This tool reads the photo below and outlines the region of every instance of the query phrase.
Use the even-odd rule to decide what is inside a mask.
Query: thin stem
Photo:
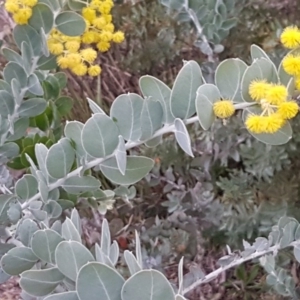
[[[241,264],[247,261],[255,259],[270,253],[276,254],[280,248],[281,247],[277,244],[265,250],[259,251],[257,251],[249,256],[244,258],[240,258],[235,260],[226,266],[222,267],[221,267],[210,273],[206,276],[205,277],[198,280],[183,290],[183,295],[184,295],[196,288],[196,287],[200,285],[211,281],[218,277],[219,275],[225,271]],[[299,241],[295,241],[288,245],[287,247],[299,245]]]

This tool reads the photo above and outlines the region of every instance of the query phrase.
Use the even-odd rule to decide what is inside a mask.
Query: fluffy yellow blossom
[[[112,33],[107,31],[103,31],[99,36],[100,40],[104,42],[109,42],[113,39],[113,35]]]
[[[289,54],[285,56],[282,62],[283,67],[286,72],[287,73],[291,75],[298,76],[300,76],[300,55],[297,55]]]
[[[246,120],[245,124],[247,129],[252,132],[258,134],[263,133],[264,129],[263,124],[264,116],[256,115],[249,115]]]
[[[94,61],[97,57],[97,53],[94,49],[90,48],[86,48],[86,49],[81,50],[80,55],[81,53],[82,58],[86,61],[90,63],[93,63]]]
[[[106,1],[102,3],[98,6],[98,11],[102,14],[110,14],[111,10],[113,6],[113,2],[111,1]]]
[[[251,82],[249,88],[249,93],[252,99],[256,101],[260,101],[261,99],[265,98],[267,92],[271,85],[270,83],[269,83],[265,80],[255,80]]]
[[[80,47],[80,43],[76,41],[69,41],[65,43],[65,47],[70,53],[74,53],[78,52],[78,51]]]
[[[58,56],[57,59],[57,63],[60,68],[65,69],[69,67],[69,63],[70,63],[69,59],[65,56]]]
[[[90,66],[88,69],[88,73],[89,75],[94,77],[99,75],[101,73],[101,69],[99,65],[92,65],[94,66]]]
[[[50,53],[54,55],[59,55],[63,53],[64,49],[63,44],[58,42],[49,42],[48,40],[48,48]]]
[[[19,7],[19,5],[18,4],[11,1],[7,0],[5,4],[5,8],[7,12],[12,13],[16,13],[18,11]]]
[[[112,15],[110,14],[105,15],[107,14],[102,15],[102,16],[105,20],[107,23],[111,23],[112,21]]]
[[[288,96],[288,92],[286,87],[283,85],[278,84],[274,84],[270,86],[270,87],[267,91],[265,96],[265,100],[269,103],[271,104],[278,105],[286,100]]]
[[[111,23],[106,24],[103,28],[103,30],[109,32],[113,33],[115,29],[114,25]]]
[[[213,108],[214,114],[218,117],[223,119],[224,118],[228,118],[234,114],[235,110],[233,103],[231,100],[224,100],[222,101],[218,101],[214,103]]]
[[[95,32],[91,31],[89,31],[85,32],[82,36],[82,42],[87,44],[91,44],[95,42],[95,34],[96,36]]]
[[[274,133],[278,131],[284,124],[284,119],[279,115],[275,113],[273,113],[268,116],[252,115],[248,116],[245,123],[246,127],[249,131],[257,134],[266,133]]]
[[[294,101],[288,101],[281,103],[278,107],[278,111],[277,111],[280,116],[284,119],[290,119],[295,117],[299,111],[299,107],[297,103]]]
[[[36,0],[20,0],[20,3],[26,6],[32,7],[36,5],[38,1]]]
[[[109,42],[101,41],[97,43],[97,47],[99,51],[104,52],[108,51],[110,47],[110,43]]]
[[[94,19],[95,19],[97,15],[96,14],[96,10],[95,10],[90,7],[84,7],[82,10],[82,16],[91,23],[92,23]]]
[[[300,31],[298,27],[296,26],[290,26],[286,28],[285,28],[280,38],[281,42],[286,48],[293,49],[299,46],[300,46]]]
[[[102,17],[99,17],[94,19],[92,24],[98,29],[104,29],[105,25],[107,24],[106,20]]]
[[[72,68],[71,66],[71,70],[74,74],[78,76],[82,76],[86,75],[87,71],[87,67],[84,63],[80,63],[76,65],[75,64]]]
[[[78,53],[70,53],[66,55],[67,60],[68,58],[69,63],[69,67],[71,68],[75,66],[80,64],[82,62],[81,55]]]
[[[19,8],[17,12],[13,14],[13,18],[16,24],[23,25],[28,23],[28,21],[32,15],[32,9],[28,7],[23,7],[25,8]]]
[[[115,43],[119,43],[123,42],[125,37],[123,32],[119,31],[118,31],[114,33],[113,36],[113,40]]]

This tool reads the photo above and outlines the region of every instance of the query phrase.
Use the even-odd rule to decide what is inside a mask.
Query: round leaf
[[[83,146],[86,152],[93,157],[99,158],[105,157],[113,153],[117,146],[118,142],[119,131],[117,127],[113,121],[107,116],[102,114],[95,114],[87,121],[82,130],[81,138]]]
[[[55,20],[56,28],[64,34],[68,36],[79,36],[83,34],[85,30],[86,26],[86,24],[83,18],[78,14],[74,12],[68,11],[60,13]]]
[[[24,101],[19,108],[18,111],[20,117],[34,117],[44,112],[47,106],[47,102],[44,99],[40,98],[31,98],[31,99]]]
[[[127,159],[127,163],[125,173],[123,176],[119,170],[117,162],[114,156],[109,159],[104,161],[100,166],[101,171],[111,182],[122,185],[130,185],[136,183],[147,175],[153,167],[154,163],[152,159],[146,157],[134,156],[128,156]]]
[[[23,200],[22,202],[29,199],[34,196],[37,192],[38,188],[38,183],[35,177],[29,174],[27,174],[17,181],[15,188],[16,193],[19,198]]]
[[[57,266],[61,273],[62,273],[67,277],[76,282],[77,275],[81,267],[89,262],[94,261],[94,258],[90,252],[81,243],[74,241],[62,241],[57,247],[55,253],[55,258]]]
[[[38,3],[33,7],[32,12],[32,16],[29,20],[29,25],[30,25],[35,29],[39,31],[41,27],[42,29],[43,27],[45,34],[49,33],[53,26],[54,18],[52,10],[46,5],[41,3]]]
[[[63,274],[56,268],[49,268],[51,269],[37,270],[33,270],[27,271],[21,274],[20,285],[23,290],[30,295],[38,297],[45,296],[51,293],[56,287],[60,283],[61,283],[64,278]]]
[[[158,271],[154,270],[143,270],[136,273],[125,282],[122,289],[122,300],[141,300],[139,299],[148,300],[174,300],[175,296],[174,292],[169,282],[163,274]]]
[[[204,130],[208,130],[213,123],[215,119],[215,116],[213,110],[213,103],[221,99],[221,95],[218,89],[215,85],[211,84],[205,84],[201,86],[200,86],[198,90],[197,89],[196,106],[197,116],[198,116],[200,124]]]
[[[6,254],[2,257],[1,262],[1,266],[5,273],[9,274],[10,275],[18,275],[27,270],[31,269],[35,264],[38,260],[38,258],[36,257],[31,249],[27,247],[18,247],[12,249]]]
[[[76,281],[77,288],[77,292],[80,300],[121,300],[120,296],[122,287],[125,281],[119,274],[118,272],[111,268],[103,264],[97,262],[93,262],[88,264],[81,269],[78,275],[77,282]]]

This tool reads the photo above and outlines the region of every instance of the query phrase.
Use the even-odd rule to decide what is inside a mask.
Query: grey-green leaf
[[[170,102],[171,108],[171,113],[175,118],[186,119],[193,115],[196,111],[195,104],[196,92],[199,87],[203,82],[202,77],[202,73],[200,67],[197,62],[193,61],[187,61],[184,65],[178,74],[175,80],[174,85],[172,89]]]
[[[34,296],[39,297],[45,296],[51,293],[64,278],[64,276],[58,269],[57,267],[41,270],[33,270],[27,271],[21,274],[20,285],[23,290],[30,295]]]
[[[32,250],[37,257],[42,260],[49,263],[54,264],[55,262],[55,250],[59,243],[63,241],[63,239],[58,233],[53,230],[49,229],[44,229],[46,230],[39,230],[35,232],[32,238],[31,245]]]
[[[137,182],[143,178],[149,173],[152,168],[154,164],[153,160],[149,158],[140,156],[128,156],[127,159],[127,163],[126,168],[125,175],[122,175],[118,167],[116,159],[113,157],[109,159],[104,161],[100,166],[101,171],[111,182],[122,185],[128,185],[133,184]]]
[[[161,104],[156,99],[155,101],[152,97],[144,100],[144,102],[141,114],[141,135],[140,140],[146,140],[151,138],[158,129],[162,127],[163,121],[163,112]]]
[[[40,98],[32,98],[23,102],[19,108],[18,111],[20,117],[34,117],[44,112],[47,106],[47,102],[44,99]]]
[[[127,160],[127,156],[125,144],[123,137],[120,134],[119,139],[119,143],[117,148],[115,151],[115,156],[119,170],[120,171],[122,175],[125,175]]]
[[[78,295],[76,291],[68,291],[70,292],[66,292],[54,294],[46,297],[44,300],[79,300]]]
[[[162,107],[163,111],[163,123],[168,124],[169,124],[173,123],[174,119],[175,119],[171,112],[170,100],[171,94],[171,89],[164,83],[158,79],[152,76],[146,75],[147,76],[142,76],[139,81],[139,85],[142,92],[145,98],[147,97],[151,97],[154,99],[159,101]]]
[[[52,10],[46,5],[41,3],[37,3],[32,9],[32,16],[29,20],[29,25],[31,25],[34,29],[39,30],[41,29],[39,28],[43,28],[45,33],[49,33],[53,26],[54,20],[54,18]]]
[[[89,262],[94,261],[94,257],[92,255],[89,250],[80,243],[75,241],[62,241],[57,247],[55,253],[55,258],[57,266],[61,273],[62,273],[67,277],[74,281],[76,281],[77,276],[80,268]]]
[[[71,220],[67,217],[63,224],[62,225],[62,235],[65,240],[70,241],[70,240],[79,242],[80,244],[81,242],[81,237],[80,233]]]
[[[107,116],[103,114],[95,114],[87,121],[82,130],[81,137],[83,147],[87,153],[93,157],[97,158],[101,158],[113,153],[117,146],[118,142],[119,131],[115,123]]]
[[[213,106],[215,102],[221,99],[221,95],[218,89],[215,85],[211,84],[203,84],[197,91],[196,106],[197,114],[200,124],[204,130],[208,130],[211,126],[215,120],[215,116],[213,110]]]
[[[93,262],[88,264],[81,269],[78,275],[77,282],[77,292],[80,300],[121,300],[121,290],[123,285],[125,281],[119,274],[117,271],[103,264],[97,262]]]
[[[112,104],[110,111],[110,115],[112,119],[118,127],[120,133],[124,138],[125,140],[130,141],[136,141],[140,138],[141,134],[141,113],[143,106],[144,100],[137,94],[131,93],[127,93],[129,94],[124,94],[117,97]]]
[[[242,60],[234,58],[235,59],[228,59],[221,62],[216,71],[215,76],[215,81],[218,88],[223,98],[237,102],[243,102],[243,99],[241,95],[241,80],[244,73],[247,67],[247,66]]]
[[[254,44],[252,44],[250,49],[252,61],[255,61],[255,59],[263,58],[267,59],[271,61],[269,57],[263,49],[258,46]]]
[[[11,94],[4,90],[1,90],[0,93],[0,115],[7,118],[8,116],[13,114],[15,105],[13,96]]]
[[[21,88],[26,87],[27,83],[27,75],[23,67],[22,67],[17,63],[13,62],[9,62],[5,67],[3,71],[3,76],[6,82],[11,83],[12,79],[16,78],[20,84]]]
[[[18,225],[16,233],[17,238],[27,247],[30,247],[31,245],[31,240],[33,235],[39,228],[36,222],[35,222],[30,219],[24,219],[26,220],[22,220]]]
[[[124,254],[124,258],[128,267],[130,274],[133,275],[138,272],[142,270],[140,265],[139,265],[135,256],[130,251],[126,250],[125,250]]]
[[[74,162],[75,157],[75,153],[74,149],[71,145],[69,140],[66,138],[62,138],[59,142],[55,144],[49,149],[46,159],[46,165],[48,173],[54,178],[61,178],[65,176],[69,173]]]
[[[78,121],[69,121],[71,122],[67,122],[66,127],[65,125],[64,132],[65,136],[74,142],[75,142],[75,150],[78,156],[84,156],[86,152],[85,151],[82,145],[81,134],[82,134],[82,130],[84,126],[84,124]]]
[[[86,26],[86,24],[82,16],[74,12],[69,11],[65,11],[65,12],[60,13],[55,19],[56,28],[64,34],[68,36],[79,36],[83,34],[85,30]]]
[[[123,286],[121,294],[122,296],[122,300],[141,300],[139,299],[148,300],[174,300],[175,296],[173,289],[169,282],[163,274],[156,270],[143,270],[136,273],[131,277],[127,280]]]
[[[101,185],[100,181],[95,178],[96,177],[91,176],[87,175],[89,176],[74,176],[66,179],[62,185],[62,188],[67,192],[71,194],[80,194],[85,192],[94,191],[98,189]]]
[[[38,187],[38,183],[35,177],[29,174],[25,174],[22,178],[17,181],[15,188],[16,193],[19,198],[22,199],[22,203],[23,202],[29,199],[34,196],[37,192]]]
[[[35,264],[38,260],[38,258],[36,257],[31,249],[27,247],[18,247],[12,249],[6,254],[2,257],[1,262],[1,266],[5,273],[9,274],[10,275],[18,275],[27,270],[31,269]]]
[[[174,123],[175,129],[174,128],[175,137],[179,145],[183,151],[192,157],[194,157],[191,147],[191,142],[189,134],[184,123],[181,119],[177,118],[176,118]]]

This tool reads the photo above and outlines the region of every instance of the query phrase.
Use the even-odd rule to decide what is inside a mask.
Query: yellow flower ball
[[[125,37],[123,32],[119,31],[118,31],[114,33],[113,36],[113,42],[118,43],[119,43],[123,42]]]
[[[280,39],[282,44],[287,48],[292,49],[296,48],[296,47],[300,46],[300,31],[298,27],[296,26],[290,26],[286,28],[285,28],[281,35]]]
[[[59,55],[63,53],[64,49],[63,44],[58,42],[49,42],[48,40],[48,48],[50,53],[54,55]]]
[[[95,10],[90,7],[84,7],[82,10],[82,14],[83,18],[90,22],[91,24],[96,17],[97,17],[96,10]]]
[[[264,128],[263,127],[263,116],[255,115],[249,115],[246,120],[245,125],[246,127],[249,131],[254,133],[259,134],[263,133]]]
[[[113,33],[115,28],[113,24],[111,23],[109,23],[105,25],[103,29],[104,30],[108,32],[109,32]]]
[[[69,62],[69,67],[71,68],[82,63],[81,55],[78,53],[68,53],[66,56]]]
[[[23,7],[25,8],[20,8],[17,12],[13,14],[13,18],[16,24],[22,25],[27,24],[29,19],[31,18],[32,14],[32,9],[28,7]]]
[[[294,101],[287,101],[282,103],[278,106],[278,110],[277,113],[284,119],[291,119],[295,117],[299,111],[299,107],[298,104]]]
[[[69,59],[65,56],[58,56],[56,61],[57,61],[58,66],[63,69],[65,69],[69,67],[70,63]]]
[[[284,69],[288,74],[296,76],[300,76],[300,55],[297,55],[289,54],[285,56],[282,62],[283,69]]]
[[[110,14],[104,14],[101,16],[105,19],[106,23],[111,23],[112,21],[112,15]]]
[[[99,51],[104,52],[108,51],[110,47],[110,43],[109,42],[101,41],[97,43],[97,47]]]
[[[99,37],[100,37],[100,40],[106,42],[110,42],[113,38],[113,34],[110,32],[106,31],[102,31],[102,32]]]
[[[109,2],[110,1],[106,1],[102,3],[98,6],[98,11],[102,14],[110,14],[111,10],[113,6],[113,3]]]
[[[259,101],[265,98],[267,90],[271,87],[271,84],[269,83],[265,80],[255,80],[251,82],[249,86],[249,93],[252,99],[256,101]]]
[[[88,69],[88,73],[89,75],[94,77],[100,75],[101,71],[101,69],[99,65],[92,65],[94,66],[90,66]]]
[[[286,87],[283,85],[277,84],[273,84],[267,91],[265,97],[266,101],[271,104],[276,105],[278,105],[286,100],[288,96],[288,92]]]
[[[82,42],[87,44],[91,44],[95,42],[95,34],[96,36],[95,32],[91,31],[89,31],[85,32],[82,36]]]
[[[234,114],[235,110],[233,103],[231,100],[225,100],[221,101],[221,100],[214,103],[213,108],[214,114],[218,117],[224,119],[224,118],[228,118]]]
[[[80,55],[81,53],[82,58],[86,61],[90,63],[93,63],[94,61],[97,57],[97,53],[94,49],[90,48],[86,48],[86,49],[81,50]]]
[[[5,8],[7,12],[12,13],[16,13],[19,9],[19,5],[16,3],[9,1],[8,0],[5,4]]]
[[[74,53],[78,52],[78,51],[80,47],[80,43],[76,41],[69,41],[65,43],[65,47],[70,53]]]
[[[79,63],[81,64],[74,65],[71,69],[71,70],[74,74],[78,76],[82,76],[86,75],[87,71],[87,66],[83,63]]]
[[[283,126],[285,122],[281,115],[277,114],[278,113],[274,113],[272,114],[264,117],[263,122],[263,126],[265,134],[266,133],[276,133]]]
[[[104,29],[104,28],[106,24],[106,22],[104,18],[103,17],[99,17],[93,20],[93,25],[98,29]]]

